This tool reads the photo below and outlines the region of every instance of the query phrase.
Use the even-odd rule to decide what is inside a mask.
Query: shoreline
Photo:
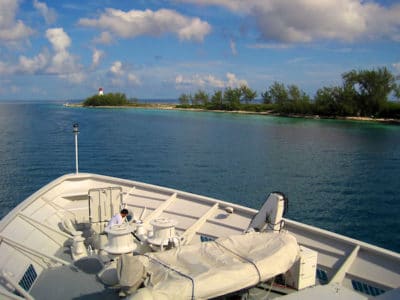
[[[373,122],[384,124],[396,125],[400,125],[400,119],[394,119],[376,118],[368,117],[346,116],[348,117],[340,116],[327,116],[313,115],[291,114],[287,114],[277,113],[270,111],[259,112],[236,110],[238,111],[216,110],[210,110],[198,108],[178,108],[175,104],[155,103],[144,104],[144,103],[132,105],[116,106],[84,106],[81,104],[70,104],[66,103],[62,106],[69,107],[80,107],[95,108],[112,109],[119,108],[117,109],[133,108],[169,110],[191,111],[204,112],[232,113],[239,114],[264,115],[269,116],[284,117],[293,118],[314,119],[318,120],[319,119],[346,120],[352,121]]]

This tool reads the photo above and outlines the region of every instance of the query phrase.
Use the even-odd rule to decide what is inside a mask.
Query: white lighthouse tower
[[[104,95],[103,89],[101,86],[98,90],[98,95],[100,96]]]

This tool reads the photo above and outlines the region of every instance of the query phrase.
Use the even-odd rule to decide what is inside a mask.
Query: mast
[[[74,123],[73,126],[73,132],[75,136],[75,158],[76,174],[80,173],[79,172],[78,159],[78,141],[79,125],[78,123]]]

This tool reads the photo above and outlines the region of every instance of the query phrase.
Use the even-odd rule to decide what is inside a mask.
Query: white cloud
[[[46,31],[46,36],[52,45],[55,51],[58,52],[66,51],[66,49],[70,46],[71,42],[71,40],[68,35],[64,32],[63,28],[51,28]]]
[[[228,87],[232,87],[233,88],[239,87],[243,85],[248,85],[246,80],[236,78],[236,75],[232,73],[227,73],[226,76],[228,80],[227,85]]]
[[[176,84],[181,85],[179,84],[184,84],[185,82],[185,80],[183,76],[182,75],[178,75],[177,77],[176,75],[175,82]]]
[[[236,43],[235,42],[232,38],[230,41],[230,45],[231,51],[233,55],[237,55]]]
[[[94,68],[98,66],[102,57],[104,56],[104,52],[100,50],[96,49],[93,50],[92,59],[92,68]]]
[[[132,73],[129,73],[127,78],[129,82],[130,83],[136,85],[141,85],[141,81],[138,76]]]
[[[392,66],[397,72],[400,72],[400,62],[396,62],[398,63],[393,63]]]
[[[219,88],[224,88],[225,86],[225,82],[221,80],[218,79],[212,75],[202,75],[196,74],[191,77],[185,77],[181,75],[176,76],[175,81],[177,88],[182,88],[186,87],[191,88],[191,87],[204,88],[210,87]]]
[[[245,13],[248,12],[255,2],[260,2],[258,1],[250,0],[246,1],[240,0],[178,0],[178,2],[188,3],[192,3],[202,5],[211,5],[222,6],[226,7],[231,10],[237,12],[241,12]]]
[[[211,87],[220,88],[224,88],[226,85],[224,81],[217,78],[211,75],[208,75],[206,78],[206,82],[208,82]]]
[[[97,19],[93,19],[83,18],[79,20],[79,25],[100,28],[112,32],[123,38],[131,38],[142,35],[147,35],[158,36],[169,33],[174,33],[182,40],[191,40],[202,41],[207,34],[211,31],[211,26],[206,22],[202,21],[198,18],[190,18],[180,14],[173,10],[165,9],[154,11],[148,9],[144,11],[137,10],[133,10],[126,12],[117,9],[107,8],[103,14]]]
[[[83,77],[79,75],[80,71],[80,67],[73,56],[69,53],[68,49],[71,44],[71,40],[67,33],[61,28],[51,28],[46,31],[46,36],[52,45],[54,50],[54,54],[51,60],[51,63],[46,72],[60,75],[64,75],[69,74],[69,76],[65,77],[73,82],[78,82],[78,79]]]
[[[112,38],[111,34],[109,32],[105,31],[100,34],[100,36],[96,37],[95,37],[93,41],[96,43],[105,44],[111,44],[113,39]]]
[[[109,74],[111,77],[110,81],[113,86],[121,86],[132,85],[132,84],[137,86],[142,84],[140,79],[128,66],[124,64],[120,61],[115,61],[111,66],[109,70]]]
[[[33,30],[27,26],[20,20],[16,20],[16,14],[18,10],[18,1],[12,0],[0,0],[0,41],[7,42],[17,42],[28,37],[33,34]]]
[[[187,2],[205,5],[218,5],[226,8],[237,14],[244,15],[255,20],[258,29],[263,39],[290,43],[297,42],[309,42],[319,39],[350,41],[366,38],[372,39],[386,37],[400,42],[400,4],[394,4],[389,7],[382,6],[376,1],[350,0],[251,0],[247,1],[237,0],[179,0],[183,2]]]
[[[257,43],[255,44],[251,44],[247,46],[248,48],[259,49],[287,49],[291,47],[290,44],[278,43]]]
[[[226,80],[220,79],[212,75],[202,75],[196,74],[190,77],[185,77],[181,75],[176,76],[175,80],[175,84],[178,89],[186,88],[190,89],[195,88],[200,88],[204,89],[211,88],[225,88],[229,87],[234,88],[238,87],[242,85],[247,85],[247,80],[237,79],[236,75],[228,72],[226,75]]]
[[[51,74],[56,75],[71,82],[78,83],[84,81],[85,75],[82,71],[82,67],[78,64],[76,58],[69,53],[68,49],[71,44],[71,40],[62,28],[53,28],[46,31],[46,36],[52,46],[53,50],[52,52],[45,49],[35,56],[31,58],[23,55],[19,56],[18,64],[10,63],[0,62],[0,74],[13,74],[17,73],[32,74]]]
[[[83,82],[86,78],[86,74],[80,71],[76,71],[78,72],[73,72],[65,74],[63,74],[59,75],[59,77],[67,80],[70,82],[78,84]]]
[[[65,51],[59,51],[61,52],[56,52],[53,56],[51,60],[52,61],[50,67],[46,70],[51,73],[56,74],[70,73],[75,71],[75,64],[74,59],[69,52]]]
[[[260,4],[255,7],[252,13],[255,16],[257,24],[263,38],[287,42],[310,42],[316,39],[336,39],[340,40],[351,41],[363,35],[366,31],[366,20],[364,14],[364,6],[357,1],[351,0],[332,0],[328,1],[304,0],[296,0],[273,2],[270,1],[266,4]]]
[[[48,66],[50,58],[47,52],[42,52],[32,58],[29,58],[25,56],[20,56],[19,59],[18,71],[24,73],[34,74],[35,73],[42,72]]]
[[[111,67],[110,68],[110,72],[116,76],[122,76],[124,73],[122,66],[122,62],[120,61],[115,61]]]
[[[54,10],[49,8],[48,7],[46,3],[38,1],[39,0],[34,0],[33,2],[33,6],[39,11],[44,18],[47,24],[50,24],[55,22],[56,20],[56,14]]]

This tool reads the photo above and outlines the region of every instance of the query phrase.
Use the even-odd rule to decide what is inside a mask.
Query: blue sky
[[[311,96],[321,87],[341,84],[341,73],[355,69],[366,69],[386,67],[394,74],[400,74],[400,2],[393,0],[181,0],[168,1],[148,0],[95,0],[78,1],[0,0],[0,100],[59,100],[82,99],[97,92],[100,86],[107,92],[124,92],[127,96],[142,99],[161,99],[176,98],[183,93],[193,93],[200,89],[212,93],[216,90],[246,84],[259,93],[263,92],[275,81],[297,85]]]

